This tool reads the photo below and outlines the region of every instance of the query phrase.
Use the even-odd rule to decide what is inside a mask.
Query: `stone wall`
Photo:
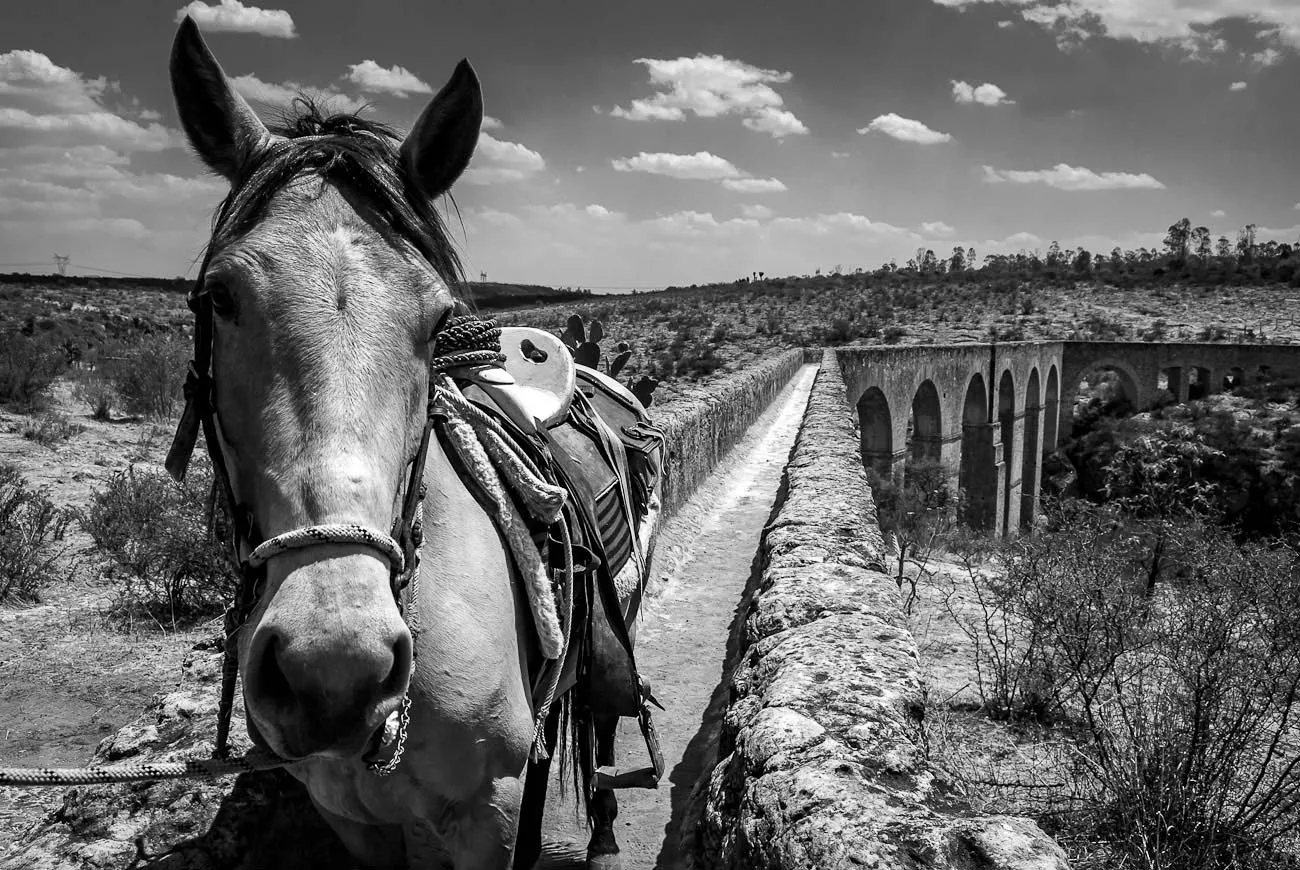
[[[0,802],[21,802],[35,824],[14,844],[0,843],[0,870],[164,870],[213,870],[231,868],[278,870],[351,870],[340,843],[314,812],[301,786],[282,770],[213,781],[187,780],[57,790],[0,788]],[[804,363],[804,350],[792,350],[761,366],[691,391],[686,397],[653,409],[653,418],[667,430],[669,451],[663,495],[666,513],[676,511]],[[93,763],[174,761],[206,757],[214,741],[221,661],[219,636],[186,657],[176,689],[159,697],[141,717],[99,745]],[[231,738],[231,752],[237,756],[249,748],[243,722],[242,701],[238,694]]]
[[[742,658],[735,672],[720,742],[719,761],[708,782],[703,819],[698,834],[702,865],[719,870],[833,870],[837,868],[1016,868],[1050,870],[1067,867],[1062,850],[1033,823],[1019,818],[974,815],[929,767],[918,748],[919,670],[916,646],[904,620],[897,586],[884,570],[883,545],[836,354],[826,350],[787,472],[788,494],[762,543],[765,567],[746,622]]]
[[[803,364],[804,351],[795,348],[765,363],[704,387],[693,388],[688,394],[660,407],[651,407],[651,416],[667,433],[669,457],[661,497],[665,516],[671,516],[687,501],[696,488],[735,444],[739,441]]]

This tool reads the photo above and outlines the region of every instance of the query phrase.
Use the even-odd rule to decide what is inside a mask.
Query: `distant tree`
[[[1184,217],[1169,227],[1163,243],[1173,266],[1178,267],[1185,265],[1188,258],[1192,232],[1190,220]]]
[[[1062,265],[1062,253],[1061,248],[1058,242],[1053,240],[1049,246],[1046,258],[1046,265],[1050,268],[1056,268]]]
[[[1250,263],[1254,262],[1256,251],[1256,225],[1251,223],[1239,230],[1237,240],[1237,253],[1239,260],[1243,263]]]
[[[1232,257],[1233,253],[1232,245],[1228,237],[1221,235],[1216,243],[1216,256],[1225,261]]]
[[[1195,255],[1203,266],[1208,263],[1212,255],[1212,241],[1209,229],[1203,226],[1198,226],[1192,232],[1191,244]]]
[[[976,250],[972,247],[968,247],[965,260],[966,260],[967,268],[974,270],[978,261],[977,262]]]
[[[923,258],[921,262],[921,270],[928,273],[933,272],[938,270],[938,261],[935,252],[931,249],[926,249],[923,254]]]
[[[959,246],[955,246],[949,261],[949,272],[952,274],[959,274],[965,271],[967,265],[964,250]]]
[[[1080,246],[1074,259],[1073,266],[1076,273],[1086,276],[1091,274],[1092,268],[1092,254]]]
[[[1119,273],[1123,271],[1125,263],[1123,251],[1118,246],[1112,249],[1110,256],[1110,264],[1113,271]]]

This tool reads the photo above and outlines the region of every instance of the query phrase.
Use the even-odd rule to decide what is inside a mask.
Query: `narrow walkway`
[[[729,670],[735,664],[738,625],[747,584],[759,566],[755,562],[762,533],[776,501],[784,468],[797,433],[818,366],[804,366],[680,512],[662,529],[655,558],[650,600],[645,604],[637,639],[638,666],[667,710],[654,712],[670,780],[655,790],[618,791],[619,815],[616,828],[625,870],[687,870],[691,858],[680,845],[694,786],[714,760],[719,727],[725,708]],[[546,822],[548,845],[542,867],[581,867],[587,839],[585,825],[575,820],[571,785],[562,800],[557,775],[553,773]],[[624,721],[617,741],[619,766],[636,767],[647,763],[644,746],[634,722]]]

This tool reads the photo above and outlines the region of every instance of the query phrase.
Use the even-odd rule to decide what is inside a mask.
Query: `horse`
[[[483,117],[482,89],[472,67],[463,59],[406,135],[354,113],[326,115],[312,101],[298,101],[280,123],[265,124],[235,89],[188,16],[180,24],[170,55],[171,84],[183,131],[198,159],[231,184],[216,216],[192,303],[211,321],[196,350],[210,369],[190,385],[208,403],[203,431],[234,511],[246,565],[260,552],[261,570],[234,638],[249,739],[284,760],[352,857],[366,867],[440,866],[464,870],[532,866],[539,849],[549,761],[531,756],[540,729],[554,747],[561,704],[538,726],[531,689],[540,665],[536,629],[509,546],[445,441],[428,435],[431,343],[462,302],[463,270],[434,200],[448,193],[474,154]],[[407,561],[384,531],[400,523],[416,489],[423,490],[422,553],[405,607],[422,615],[418,637],[409,628],[391,579]],[[591,831],[586,860],[592,868],[618,868],[614,794],[582,787]],[[616,716],[567,707],[568,719],[586,716],[596,764],[612,764]],[[374,761],[400,720],[397,753],[385,769]],[[320,532],[337,526],[363,530],[343,537]],[[295,544],[266,553],[266,544],[295,537]],[[569,672],[556,691],[562,696],[575,681]]]

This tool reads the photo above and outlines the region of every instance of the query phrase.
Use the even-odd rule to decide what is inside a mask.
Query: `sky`
[[[482,81],[487,118],[470,168],[443,203],[471,277],[612,291],[876,266],[930,247],[942,258],[958,245],[983,255],[1045,249],[1052,240],[1097,251],[1159,246],[1166,227],[1182,216],[1232,238],[1242,224],[1257,223],[1259,240],[1297,241],[1300,230],[1300,0],[819,0],[815,2],[566,0],[562,3],[447,2],[215,2],[43,0],[0,7],[0,271],[52,271],[54,254],[69,256],[72,274],[192,275],[225,182],[204,172],[181,135],[166,70],[171,42],[182,16],[192,15],[224,69],[256,109],[273,111],[303,88],[406,130],[464,56]]]

